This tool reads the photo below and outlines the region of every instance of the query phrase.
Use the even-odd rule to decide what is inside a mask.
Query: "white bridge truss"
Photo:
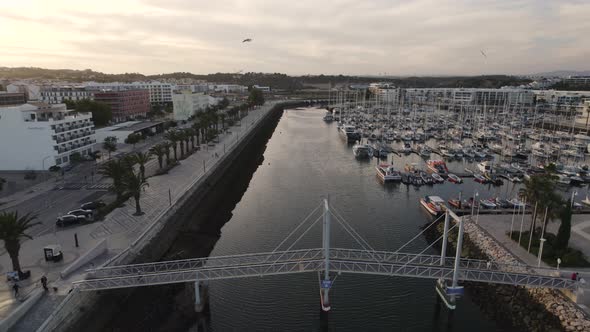
[[[87,279],[73,283],[81,290],[95,290],[144,286],[211,280],[249,277],[321,271],[325,268],[322,248],[214,257],[110,267],[88,270]],[[454,258],[446,258],[441,266],[441,256],[393,252],[334,248],[330,248],[330,271],[334,272],[415,277],[433,279],[451,279],[453,275]],[[460,259],[459,279],[465,281],[497,283],[524,286],[573,289],[577,288],[577,281],[548,274],[540,275],[524,265],[516,265],[493,263],[481,260],[469,259]]]
[[[335,273],[348,273],[411,277],[452,281],[452,284],[444,286],[454,290],[460,288],[457,281],[467,281],[506,284],[517,286],[540,287],[575,290],[578,286],[578,281],[561,277],[557,270],[545,269],[536,269],[525,265],[505,264],[481,260],[460,258],[461,250],[457,249],[454,257],[445,257],[448,235],[451,218],[456,221],[459,228],[457,248],[462,248],[463,228],[463,219],[448,210],[445,215],[443,240],[441,255],[428,255],[422,253],[433,245],[436,241],[419,254],[373,250],[343,218],[331,212],[327,200],[324,200],[323,227],[323,248],[289,250],[295,243],[286,250],[262,253],[246,254],[128,265],[108,267],[88,270],[87,279],[73,283],[79,290],[86,291],[193,282],[197,283],[201,281],[311,272],[323,273],[321,300],[323,310],[329,310],[329,291],[332,281],[331,276]],[[330,218],[333,214],[337,221],[364,249],[330,248]],[[448,307],[453,310],[456,296],[450,294]],[[318,219],[302,234],[296,242],[320,219]],[[311,215],[310,214],[294,231],[301,227]],[[295,232],[292,232],[281,244],[285,242]],[[436,223],[436,219],[429,227]]]

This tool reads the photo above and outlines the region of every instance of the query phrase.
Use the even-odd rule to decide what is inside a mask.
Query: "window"
[[[56,158],[55,161],[56,165],[60,165],[62,163],[62,159],[60,158]]]

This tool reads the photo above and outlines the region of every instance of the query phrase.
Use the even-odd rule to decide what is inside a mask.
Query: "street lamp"
[[[474,210],[476,201],[476,197],[478,197],[478,192],[476,191],[474,191],[474,194],[472,198],[471,214],[471,218],[473,221]]]
[[[576,197],[578,193],[575,189],[572,193],[571,197],[571,201],[570,208],[573,208],[574,199],[575,195]]]

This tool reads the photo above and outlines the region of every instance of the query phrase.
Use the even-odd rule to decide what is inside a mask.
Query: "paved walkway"
[[[525,263],[532,266],[537,266],[538,260],[536,256],[528,252],[515,241],[512,241],[506,233],[509,232],[512,226],[514,231],[520,231],[521,222],[523,231],[529,231],[531,220],[531,215],[525,215],[523,222],[522,216],[515,216],[513,225],[512,222],[512,215],[480,215],[478,221],[479,225],[497,240],[501,244]],[[590,228],[590,215],[573,215],[572,222],[572,229],[569,246],[581,251],[588,257],[590,257],[590,235],[583,230]],[[546,232],[556,234],[560,224],[559,220],[548,222]],[[541,267],[550,267],[542,261],[541,261]]]
[[[140,216],[132,215],[135,211],[133,198],[129,200],[124,206],[115,210],[108,215],[103,222],[68,228],[52,233],[42,235],[22,244],[20,255],[23,270],[31,270],[32,276],[30,280],[21,282],[21,290],[24,294],[36,287],[41,287],[39,280],[44,273],[48,278],[50,286],[56,286],[58,289],[54,296],[65,296],[71,288],[71,281],[83,279],[83,271],[90,266],[99,266],[107,260],[127,248],[150,224],[154,222],[178,199],[204,174],[204,170],[213,167],[229,146],[234,144],[246,134],[261,117],[267,113],[275,103],[271,103],[251,112],[241,121],[242,126],[234,126],[221,136],[218,143],[213,146],[203,146],[201,150],[183,160],[167,174],[149,178],[149,184],[141,198],[141,203],[144,214]],[[66,280],[60,279],[59,275],[62,270],[90,249],[96,246],[102,239],[107,239],[108,253],[99,257],[91,263],[81,268]],[[10,291],[12,286],[3,281],[0,285],[0,318],[5,318],[20,301],[14,299]],[[58,263],[46,262],[43,255],[43,247],[50,244],[60,244],[64,253],[64,260]],[[40,324],[48,314],[43,314],[45,306],[40,304],[24,318],[28,321],[34,321],[26,324]],[[11,270],[11,261],[7,254],[1,254],[0,259],[0,273]],[[30,326],[23,323],[16,326],[14,331],[30,331]],[[151,172],[157,168],[157,160],[152,160],[149,165]],[[75,247],[74,234],[78,237],[80,247]]]

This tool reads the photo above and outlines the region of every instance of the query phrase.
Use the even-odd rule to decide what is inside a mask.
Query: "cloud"
[[[212,1],[178,0],[107,0],[90,4],[67,0],[47,2],[39,0],[28,0],[20,6],[17,1],[0,13],[0,38],[6,41],[0,63],[8,65],[24,65],[68,67],[73,64],[109,72],[132,71],[151,73],[170,71],[188,71],[203,73],[241,69],[248,71],[283,72],[294,74],[321,73],[372,74],[385,72],[399,75],[515,73],[519,74],[558,69],[586,69],[590,46],[585,40],[585,33],[590,30],[590,5],[583,1],[521,0],[512,1],[472,0],[369,0],[365,1],[337,0],[318,1],[312,0],[285,1],[247,0]],[[254,38],[252,43],[242,44],[241,39]],[[481,57],[480,49],[486,50],[487,58]],[[34,44],[36,50],[27,50]]]

